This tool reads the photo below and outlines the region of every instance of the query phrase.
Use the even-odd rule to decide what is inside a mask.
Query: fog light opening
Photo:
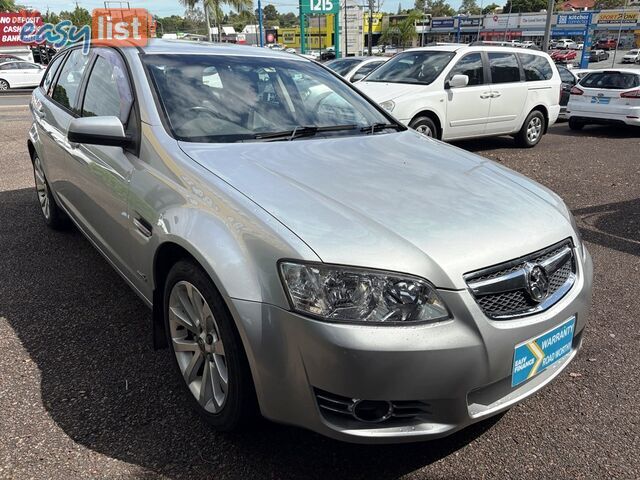
[[[357,400],[352,407],[352,415],[359,421],[370,423],[378,423],[389,419],[393,413],[393,405],[388,401]]]

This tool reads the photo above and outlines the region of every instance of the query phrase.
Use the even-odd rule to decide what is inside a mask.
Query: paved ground
[[[509,138],[460,143],[462,147],[490,157],[540,181],[563,196],[574,211],[595,263],[594,307],[581,355],[551,386],[499,418],[475,426],[444,440],[418,444],[370,447],[342,444],[299,429],[262,422],[253,432],[234,435],[216,434],[201,423],[184,405],[175,384],[167,351],[154,352],[149,346],[149,312],[78,232],[58,233],[46,229],[38,211],[25,144],[28,123],[26,107],[0,108],[0,478],[165,478],[169,479],[282,478],[360,478],[364,479],[423,478],[640,478],[639,372],[640,368],[638,314],[640,307],[640,164],[638,131],[593,127],[576,134],[563,125],[556,126],[535,150],[516,150]]]

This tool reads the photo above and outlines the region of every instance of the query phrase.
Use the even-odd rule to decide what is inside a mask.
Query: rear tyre
[[[429,117],[425,116],[417,117],[410,122],[409,127],[426,136],[434,138],[439,138],[438,134],[438,130],[436,125],[434,121]]]
[[[538,144],[544,133],[545,129],[545,118],[541,111],[533,110],[526,118],[521,129],[515,137],[517,144],[526,148],[531,148]]]
[[[47,225],[51,228],[57,230],[67,229],[70,223],[68,216],[60,208],[57,204],[52,194],[43,169],[42,163],[37,155],[33,158],[34,177],[36,190],[41,211]]]
[[[585,124],[579,121],[574,118],[570,118],[568,122],[569,128],[572,130],[577,131],[582,130],[585,125]]]
[[[167,341],[173,354],[175,369],[189,404],[203,419],[219,431],[231,431],[244,427],[257,418],[258,409],[251,374],[241,340],[222,297],[208,276],[198,264],[183,259],[174,265],[167,276],[164,293],[164,318]]]
[[[5,91],[9,89],[10,87],[9,83],[6,80],[0,79],[0,91]]]

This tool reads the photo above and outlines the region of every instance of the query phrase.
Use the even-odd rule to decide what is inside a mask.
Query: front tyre
[[[47,225],[51,228],[57,230],[66,229],[69,225],[69,220],[65,212],[63,212],[57,204],[53,196],[45,175],[42,163],[39,157],[36,155],[33,160],[34,175],[36,190],[41,211]]]
[[[417,117],[410,122],[409,127],[426,136],[434,138],[438,138],[438,131],[435,122],[429,117],[425,116]]]
[[[0,91],[4,91],[9,90],[10,86],[8,82],[6,80],[2,79],[0,79]]]
[[[257,408],[251,375],[241,341],[221,296],[206,273],[195,263],[184,260],[175,264],[169,272],[165,286],[164,305],[165,329],[180,379],[191,407],[216,429],[222,431],[230,431],[246,425],[256,417]]]
[[[516,136],[516,142],[521,146],[527,148],[531,148],[538,144],[544,134],[546,121],[544,116],[539,110],[533,110],[526,118],[521,129]]]

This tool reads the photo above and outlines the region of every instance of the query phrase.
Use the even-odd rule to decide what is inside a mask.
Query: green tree
[[[499,5],[495,3],[491,3],[491,4],[486,6],[483,8],[481,13],[485,15],[492,13],[498,8],[499,8]]]
[[[47,11],[46,13],[41,15],[42,17],[43,22],[46,23],[57,24],[60,20],[60,19],[59,15],[53,12]]]
[[[482,12],[478,5],[476,0],[463,0],[459,9],[458,8],[458,13],[461,14],[478,15]]]
[[[59,20],[70,20],[73,25],[80,27],[86,25],[91,25],[91,16],[88,10],[84,8],[77,5],[75,9],[71,12],[67,11],[61,11],[59,15]]]
[[[451,6],[446,0],[425,0],[425,12],[430,14],[434,17],[439,17],[452,16],[456,14],[455,10]]]
[[[16,3],[12,0],[0,0],[0,12],[12,12],[16,11],[20,8],[14,4]]]
[[[224,18],[224,14],[222,10],[223,5],[229,6],[239,12],[251,11],[253,7],[253,0],[178,0],[190,10],[200,3],[210,12],[213,25],[220,26]]]
[[[397,23],[389,24],[383,27],[380,38],[380,43],[405,47],[410,45],[417,36],[417,33],[415,27],[415,22],[422,18],[422,12],[413,9],[407,16]]]
[[[538,12],[542,10],[547,8],[547,0],[508,0],[503,9],[503,13],[517,13]]]

